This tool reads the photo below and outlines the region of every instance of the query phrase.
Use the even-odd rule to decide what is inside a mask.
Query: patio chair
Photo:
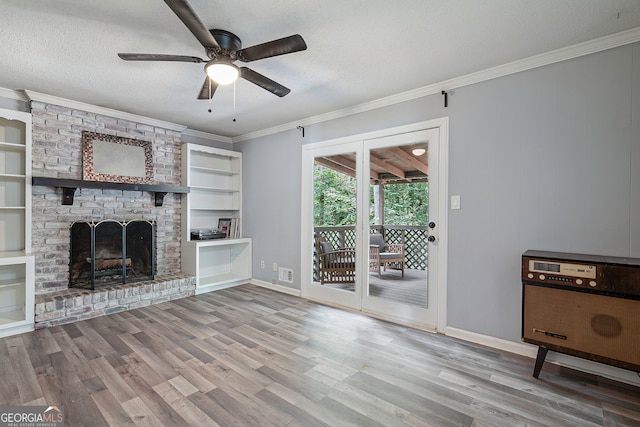
[[[315,237],[317,251],[319,259],[320,277],[321,284],[330,283],[355,283],[355,250],[352,248],[333,248],[332,244],[323,237]]]
[[[404,244],[385,244],[384,237],[380,234],[370,234],[369,265],[370,271],[378,272],[378,278],[381,278],[381,267],[383,267],[386,272],[387,266],[392,269],[401,270],[401,275],[404,279]]]

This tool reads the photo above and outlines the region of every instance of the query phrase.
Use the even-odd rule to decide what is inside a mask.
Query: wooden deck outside
[[[416,305],[423,307],[427,307],[427,270],[421,270],[405,269],[405,278],[401,277],[401,271],[388,269],[381,272],[381,278],[378,278],[377,273],[370,272],[369,277],[369,281],[370,295],[408,304]]]
[[[382,272],[379,279],[376,272],[369,272],[370,295],[407,304],[417,305],[423,307],[427,307],[427,272],[424,270],[405,269],[405,277],[401,278],[401,271],[388,269]],[[350,291],[355,291],[355,283],[339,283],[337,284],[325,284],[324,286]]]

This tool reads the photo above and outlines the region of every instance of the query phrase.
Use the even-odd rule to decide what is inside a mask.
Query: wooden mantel
[[[62,188],[63,192],[62,205],[73,205],[75,191],[79,188],[107,189],[127,191],[146,191],[153,192],[155,196],[155,206],[159,207],[163,205],[164,196],[168,193],[190,193],[189,187],[149,184],[140,184],[118,183],[57,178],[43,177],[32,177],[32,185],[37,186],[45,186]]]

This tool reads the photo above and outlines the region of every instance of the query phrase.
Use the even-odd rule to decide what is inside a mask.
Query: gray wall
[[[244,164],[243,222],[246,235],[254,238],[253,270],[255,278],[269,282],[276,276],[271,270],[272,261],[294,269],[296,289],[300,287],[300,226],[301,144],[314,142],[447,116],[450,120],[449,193],[461,195],[461,210],[449,211],[448,326],[519,342],[521,309],[520,254],[527,249],[565,251],[620,256],[640,256],[640,45],[634,44],[450,91],[449,108],[443,108],[441,95],[435,95],[306,127],[304,140],[296,129],[236,144],[235,149],[243,152]],[[266,269],[260,269],[260,260],[266,260]]]
[[[253,277],[268,282],[278,278],[272,267],[274,262],[281,267],[294,269],[294,284],[299,290],[300,284],[298,279],[301,261],[300,252],[300,233],[301,223],[300,216],[301,180],[301,144],[297,129],[288,132],[270,136],[248,143],[249,149],[243,152],[243,235],[253,237]],[[261,268],[260,261],[265,261],[265,268]],[[234,146],[236,152],[242,147]]]

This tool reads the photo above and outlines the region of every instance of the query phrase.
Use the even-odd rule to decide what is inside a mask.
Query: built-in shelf
[[[241,231],[238,225],[241,218],[242,153],[187,143],[182,146],[182,182],[189,186],[192,191],[183,198],[182,209],[182,230],[183,234],[181,259],[183,272],[196,276],[196,294],[213,291],[247,282],[251,279],[252,243],[251,238],[241,238]],[[230,238],[207,240],[191,240],[191,232],[219,228],[221,219],[229,221],[237,226],[231,226]]]
[[[34,322],[34,256],[25,254],[21,251],[13,252],[0,252],[0,337],[8,336],[33,330]]]
[[[26,147],[25,144],[15,143],[0,141],[0,147],[1,147],[6,150],[10,150],[10,149],[18,151],[25,151]]]
[[[25,309],[16,309],[16,310],[1,312],[0,315],[0,325],[10,325],[19,323],[24,322],[25,316]],[[28,330],[30,329],[25,329]]]
[[[192,190],[206,191],[208,192],[229,193],[237,193],[241,191],[237,189],[235,189],[222,188],[199,186],[190,186],[189,188]]]
[[[32,184],[35,186],[45,186],[61,188],[63,191],[62,205],[72,205],[74,200],[74,195],[78,187],[79,188],[107,189],[126,191],[146,191],[155,193],[155,206],[159,207],[163,205],[164,196],[168,193],[177,193],[182,194],[189,193],[189,187],[163,185],[159,184],[140,184],[118,183],[55,178],[45,177],[32,177]]]
[[[241,238],[237,239],[220,239],[200,241],[193,240],[189,242],[183,242],[183,249],[183,269],[186,273],[196,275],[196,294],[208,292],[244,283],[251,279],[252,242],[250,238]]]
[[[224,169],[207,167],[199,166],[191,166],[192,171],[193,170],[198,170],[214,174],[227,175],[231,176],[240,174],[240,172],[238,171]]]
[[[32,121],[31,114],[19,111],[0,109],[0,338],[34,330],[34,288],[35,284],[34,273],[34,256],[30,255],[31,249],[31,186],[30,182],[31,170],[31,155]]]
[[[23,281],[18,280],[14,279],[9,279],[11,280],[0,280],[0,288],[7,288],[19,286],[23,286],[24,285]]]

